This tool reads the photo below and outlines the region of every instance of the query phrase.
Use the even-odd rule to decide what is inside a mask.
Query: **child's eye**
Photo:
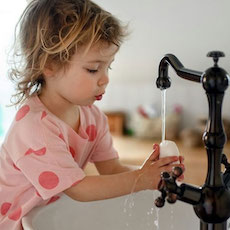
[[[112,70],[111,66],[109,66],[108,69],[111,70]]]
[[[88,69],[86,70],[90,73],[95,73],[99,70],[95,69]]]

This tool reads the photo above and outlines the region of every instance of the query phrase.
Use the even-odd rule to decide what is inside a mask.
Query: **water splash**
[[[161,229],[159,227],[159,208],[156,207],[156,220],[154,221],[154,225],[155,225],[157,230]]]
[[[147,215],[147,217],[145,221],[145,225],[144,228],[141,229],[149,230],[153,230],[153,229],[155,230],[155,223],[156,219],[155,221],[156,215],[156,208],[154,203],[155,197],[155,191],[153,191],[153,198],[152,202],[148,202],[151,204],[148,208]],[[157,220],[158,222],[158,219]]]
[[[155,216],[154,225],[156,228],[156,230],[159,230],[160,229],[159,220],[159,210],[161,210],[154,205],[155,209],[154,207],[155,211]],[[157,195],[155,191],[153,194],[153,200],[154,200],[158,197],[158,193]]]
[[[166,89],[162,90],[161,91],[161,97],[162,103],[161,110],[162,126],[162,142],[165,141],[165,128],[166,118],[165,120],[166,116]]]
[[[127,215],[128,219],[126,222],[126,229],[129,229],[130,225],[130,221],[129,221],[133,214],[133,209],[135,205],[134,198],[134,193],[136,186],[136,185],[138,181],[142,175],[141,173],[136,179],[134,182],[133,186],[130,193],[125,200],[124,205],[124,207],[123,212]]]
[[[125,213],[130,217],[132,216],[132,212],[131,212],[133,207],[135,206],[134,198],[134,194],[132,192],[131,195],[130,193],[126,199],[125,199],[123,212]]]
[[[132,213],[134,205],[135,205],[134,200],[134,194],[130,194],[129,196],[128,194],[128,199],[127,197],[124,204],[124,208],[123,211],[126,215],[127,216],[127,220],[125,224],[126,228],[126,229],[130,229],[131,227],[130,225],[131,221]]]
[[[174,228],[174,216],[173,211],[173,207],[171,204],[170,211],[170,220],[171,218],[170,223],[171,221],[170,227],[171,225],[170,229],[173,230]]]

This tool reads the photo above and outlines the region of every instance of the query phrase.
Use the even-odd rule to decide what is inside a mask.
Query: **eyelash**
[[[97,72],[98,70],[87,69],[88,72],[93,74]]]
[[[87,69],[88,72],[92,74],[94,74],[98,72],[97,68],[96,70],[92,69]],[[108,69],[111,70],[113,69],[109,66]]]

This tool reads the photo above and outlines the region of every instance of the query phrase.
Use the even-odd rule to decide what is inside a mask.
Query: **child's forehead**
[[[91,60],[92,62],[94,61],[98,59],[98,60],[109,59],[113,59],[119,48],[119,47],[114,44],[101,43],[101,42],[96,44],[91,47],[90,48],[87,52],[84,52],[84,47],[83,47],[76,52],[78,54],[85,60],[90,62]]]

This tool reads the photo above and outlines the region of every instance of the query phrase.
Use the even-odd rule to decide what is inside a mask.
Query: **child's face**
[[[88,52],[84,55],[84,48],[80,48],[73,56],[69,64],[66,69],[62,69],[57,71],[52,78],[51,86],[59,96],[63,99],[75,105],[89,105],[93,104],[97,100],[101,100],[107,86],[109,82],[108,73],[109,68],[114,59],[114,57],[118,49],[117,45],[109,45],[105,43],[99,42],[99,43],[90,48]]]

